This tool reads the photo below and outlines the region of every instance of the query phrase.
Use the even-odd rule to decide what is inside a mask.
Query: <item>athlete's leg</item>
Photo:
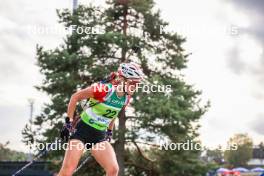
[[[103,167],[106,172],[106,175],[109,176],[117,176],[118,174],[119,169],[115,153],[113,148],[109,142],[108,141],[104,141],[104,142],[97,143],[91,150],[91,152],[94,157],[99,164]]]
[[[81,157],[83,153],[84,148],[84,144],[79,140],[75,139],[71,139],[68,144],[68,149],[66,150],[64,159],[63,164],[59,173],[58,176],[72,176],[73,173],[76,168]]]

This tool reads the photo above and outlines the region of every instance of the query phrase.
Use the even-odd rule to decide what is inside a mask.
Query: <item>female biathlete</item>
[[[82,112],[80,121],[77,124],[72,135],[70,137],[64,159],[63,164],[58,175],[61,176],[71,176],[76,168],[83,152],[84,148],[91,149],[91,154],[95,159],[104,169],[107,176],[118,176],[118,165],[115,153],[111,145],[107,139],[111,139],[113,126],[114,126],[114,121],[123,107],[127,105],[129,98],[133,93],[136,88],[136,86],[142,79],[142,71],[135,63],[124,63],[119,66],[118,71],[110,82],[106,84],[100,84],[102,83],[95,84],[89,87],[76,92],[72,96],[69,103],[67,113],[70,122],[72,122],[77,103],[78,102],[85,99],[89,99],[89,107]]]

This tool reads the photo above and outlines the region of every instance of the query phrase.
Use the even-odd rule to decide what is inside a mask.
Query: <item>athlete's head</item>
[[[132,95],[135,90],[137,85],[143,78],[143,73],[141,69],[137,64],[133,63],[121,63],[118,69],[118,75],[121,82],[124,86],[124,90],[127,94]]]
[[[132,62],[130,63],[121,63],[118,69],[118,74],[121,76],[125,77],[126,79],[141,80],[143,79],[143,74],[141,68],[136,64]]]

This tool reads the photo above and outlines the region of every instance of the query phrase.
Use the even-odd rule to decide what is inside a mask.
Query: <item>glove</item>
[[[62,128],[60,132],[60,136],[63,141],[68,142],[69,138],[71,132],[73,132],[72,122],[71,124],[69,117],[66,117],[65,119],[65,123]]]
[[[112,136],[113,135],[112,130],[108,129],[106,132],[106,140],[109,140],[107,141],[111,142]]]

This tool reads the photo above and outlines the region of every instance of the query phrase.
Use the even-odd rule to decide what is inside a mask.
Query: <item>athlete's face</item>
[[[137,86],[140,82],[140,80],[136,79],[125,79],[125,89],[127,93],[127,94],[132,95],[134,95],[132,94],[136,91],[137,87]]]

